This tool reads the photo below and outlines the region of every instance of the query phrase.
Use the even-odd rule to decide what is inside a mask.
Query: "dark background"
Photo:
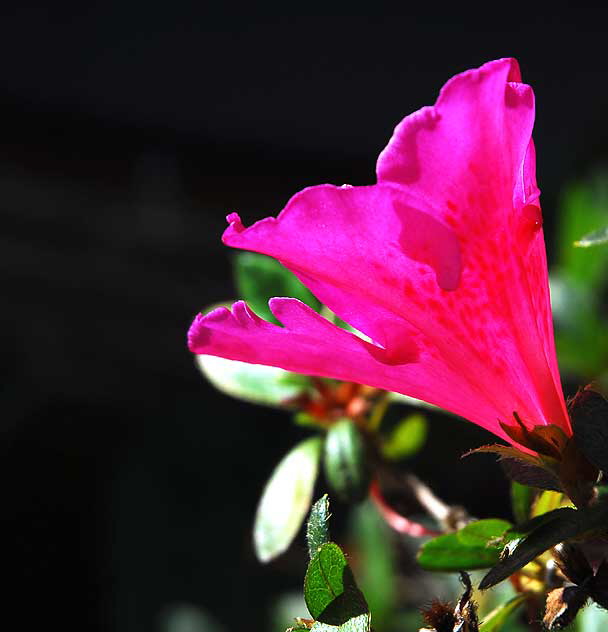
[[[301,583],[304,562],[301,550],[265,568],[254,560],[249,542],[252,517],[263,482],[286,449],[305,433],[279,412],[242,405],[214,392],[200,377],[185,346],[185,332],[195,313],[207,304],[234,297],[228,251],[219,243],[227,212],[238,209],[246,222],[279,211],[290,195],[306,185],[321,183],[373,183],[375,159],[399,119],[433,99],[451,75],[499,56],[516,55],[537,96],[538,173],[549,236],[554,226],[552,215],[561,185],[606,157],[608,96],[605,11],[554,2],[546,13],[533,3],[476,6],[400,3],[398,9],[376,1],[358,13],[353,3],[308,3],[290,13],[280,4],[243,7],[198,1],[167,4],[109,0],[103,3],[20,3],[0,19],[0,121],[1,260],[3,275],[0,471],[2,505],[0,563],[10,587],[0,601],[3,623],[16,616],[22,631],[55,624],[64,630],[111,630],[121,632],[159,630],[163,612],[176,603],[202,607],[228,629],[268,630],[267,613],[275,592]],[[476,515],[504,514],[505,483],[497,467],[481,457],[460,461],[459,454],[489,438],[469,424],[435,415],[431,424],[431,442],[413,466],[448,500],[467,504]]]

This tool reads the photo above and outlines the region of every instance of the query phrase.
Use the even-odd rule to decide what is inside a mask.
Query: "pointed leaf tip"
[[[330,540],[328,522],[330,517],[329,508],[329,499],[327,493],[318,500],[313,505],[308,519],[307,526],[306,536],[310,560],[314,557],[321,547]]]

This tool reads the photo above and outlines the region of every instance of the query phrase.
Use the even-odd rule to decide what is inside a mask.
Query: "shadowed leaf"
[[[348,419],[343,419],[332,425],[327,434],[325,442],[323,465],[326,478],[331,488],[339,498],[345,502],[359,502],[367,496],[371,474],[367,458],[367,452],[363,437],[354,423]]]
[[[571,402],[569,406],[575,440],[577,445],[591,463],[604,472],[608,472],[608,401],[600,394],[589,389],[585,389],[578,392]]]
[[[500,463],[507,476],[513,481],[525,486],[530,486],[547,490],[561,491],[561,486],[557,477],[550,471],[545,468],[532,465],[519,459],[503,458]]]
[[[608,504],[602,503],[588,509],[578,510],[566,508],[558,509],[538,517],[527,523],[534,527],[527,536],[521,539],[506,558],[502,560],[485,575],[480,584],[480,589],[486,589],[505,579],[548,549],[559,543],[584,533],[604,527],[608,518]],[[521,525],[512,531],[522,532],[526,525]]]
[[[356,618],[369,612],[365,599],[356,584],[343,552],[334,542],[328,542],[323,545],[309,563],[304,582],[304,595],[307,606],[312,617],[318,621],[335,626],[343,625],[351,619]]]

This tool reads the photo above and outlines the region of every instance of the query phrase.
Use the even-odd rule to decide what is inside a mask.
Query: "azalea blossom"
[[[403,119],[377,161],[377,183],[369,186],[314,186],[297,193],[278,216],[266,218],[246,228],[236,213],[230,214],[223,240],[229,246],[273,256],[296,275],[327,307],[367,338],[338,327],[295,298],[271,298],[270,309],[282,326],[260,319],[243,301],[197,316],[187,336],[190,351],[276,367],[295,372],[352,381],[416,397],[459,415],[514,443],[501,425],[528,427],[553,424],[571,436],[570,422],[563,397],[555,351],[542,220],[535,174],[535,151],[531,136],[534,119],[534,93],[522,81],[516,60],[501,59],[455,76],[444,85],[434,106],[423,108]]]

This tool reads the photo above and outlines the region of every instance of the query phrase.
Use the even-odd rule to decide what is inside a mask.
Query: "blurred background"
[[[306,561],[303,544],[266,567],[253,557],[250,532],[256,503],[267,476],[287,449],[307,433],[279,411],[244,405],[221,395],[201,378],[185,345],[185,333],[196,312],[214,302],[235,298],[229,252],[219,242],[227,213],[238,209],[246,223],[279,211],[292,194],[311,183],[373,183],[375,159],[401,117],[434,100],[442,84],[454,74],[500,56],[516,56],[538,99],[535,138],[550,261],[559,263],[559,213],[570,186],[600,169],[608,156],[608,75],[605,42],[607,10],[555,2],[547,13],[532,3],[509,3],[502,7],[375,2],[359,12],[353,3],[308,3],[304,6],[194,2],[155,3],[107,0],[103,3],[15,3],[0,19],[2,141],[0,151],[3,378],[0,399],[1,561],[10,589],[3,594],[2,619],[17,617],[21,630],[56,621],[63,629],[128,631],[273,630],[272,611],[279,593],[300,589]],[[426,447],[409,465],[448,501],[467,505],[474,516],[507,516],[505,479],[490,457],[459,458],[464,451],[487,442],[489,437],[470,424],[434,414]],[[575,364],[582,351],[576,336],[564,345],[575,356],[566,380],[570,392],[581,376],[592,379],[606,357],[592,333],[588,344],[596,365]],[[597,304],[577,302],[597,322]]]

